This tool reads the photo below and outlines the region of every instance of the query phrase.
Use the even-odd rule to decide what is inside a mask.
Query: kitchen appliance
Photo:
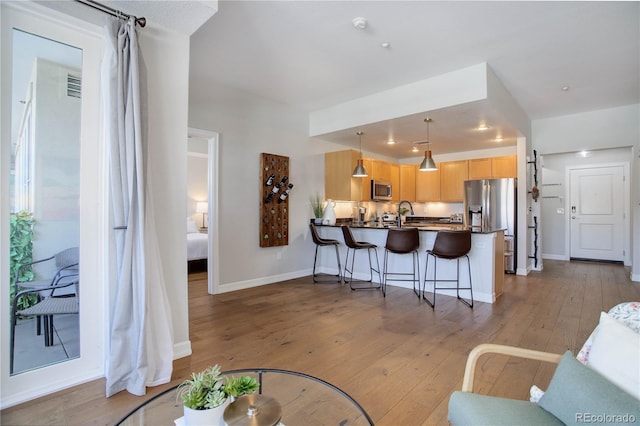
[[[361,207],[354,207],[353,209],[354,215],[353,213],[354,222],[362,224],[366,222],[366,215],[367,209],[368,208],[364,207],[359,206]]]
[[[515,273],[516,267],[516,201],[517,181],[513,178],[499,179],[469,180],[464,182],[464,199],[463,214],[464,224],[474,232],[486,233],[504,230],[504,257],[505,273]]]
[[[397,220],[397,215],[393,213],[385,212],[384,212],[382,216],[383,223],[384,222],[396,222]]]
[[[371,180],[371,201],[387,201],[392,199],[392,188],[391,183],[382,181],[375,180]]]

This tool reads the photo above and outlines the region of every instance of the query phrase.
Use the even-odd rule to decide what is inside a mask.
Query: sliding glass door
[[[0,230],[1,295],[2,403],[3,407],[103,374],[106,291],[105,208],[104,154],[99,135],[99,67],[101,44],[98,29],[32,3],[20,2],[2,2],[2,104]],[[49,285],[57,285],[53,292]]]

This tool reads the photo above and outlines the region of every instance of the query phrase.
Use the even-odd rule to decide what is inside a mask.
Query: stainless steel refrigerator
[[[510,273],[516,273],[516,199],[517,183],[515,178],[506,178],[504,179],[486,179],[465,181],[464,194],[464,224],[471,228],[472,232],[488,233],[503,230],[504,234],[505,272]]]

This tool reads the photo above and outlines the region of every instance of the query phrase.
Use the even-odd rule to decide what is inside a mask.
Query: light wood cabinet
[[[493,177],[492,171],[492,167],[493,163],[492,158],[482,158],[480,159],[475,159],[469,160],[468,169],[468,177],[470,180],[479,179],[488,179]]]
[[[516,154],[511,156],[507,156],[497,157],[492,158],[492,176],[495,178],[517,178],[517,158]]]
[[[363,165],[368,174],[368,177],[357,178],[353,178],[360,180],[361,191],[359,196],[358,201],[371,201],[371,185],[373,166],[373,160],[369,158],[363,158]]]
[[[415,200],[418,202],[426,202],[441,201],[441,174],[440,165],[437,164],[438,169],[434,171],[418,171],[419,166],[415,166]]]
[[[372,169],[370,172],[371,178],[378,181],[389,182],[391,181],[391,164],[385,161],[379,160],[372,160]]]
[[[498,157],[477,159],[469,160],[469,179],[511,178],[517,177],[517,156],[513,155],[514,156],[504,156]]]
[[[438,167],[440,171],[441,189],[441,201],[448,202],[462,202],[464,198],[464,181],[468,179],[468,160],[458,161],[442,163]]]
[[[401,195],[400,172],[400,165],[392,163],[389,163],[390,177],[389,183],[390,182],[392,186],[392,201],[398,202],[398,201],[402,200]]]
[[[416,175],[417,165],[406,165],[402,164],[404,165],[399,165],[399,191],[394,190],[394,192],[399,192],[399,196],[397,201],[403,200],[416,201]]]
[[[362,180],[367,178],[356,178],[352,177],[353,170],[356,166],[360,153],[354,150],[345,150],[325,153],[325,199],[342,200],[351,200],[356,201],[360,200],[362,191]]]

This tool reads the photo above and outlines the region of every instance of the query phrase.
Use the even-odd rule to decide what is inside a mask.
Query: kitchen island
[[[487,233],[472,233],[472,246],[468,255],[470,259],[474,301],[493,303],[501,295],[504,277],[504,242],[503,231]],[[432,248],[438,231],[442,229],[460,230],[465,228],[460,224],[407,224],[402,227],[415,227],[419,229],[420,243],[419,249],[421,288],[425,277],[426,251]],[[354,237],[359,241],[365,241],[378,245],[377,250],[381,268],[383,268],[384,250],[388,230],[388,226],[373,224],[350,224]],[[340,256],[344,264],[346,250],[340,224],[318,226],[318,231],[323,238],[335,239],[341,242]],[[318,271],[335,275],[337,271],[333,250],[321,250],[318,256]],[[411,272],[412,259],[410,255],[400,255],[390,254],[388,264],[390,270],[397,272]],[[368,260],[366,254],[358,253],[355,260],[354,271],[354,279],[369,279]],[[456,262],[438,259],[438,277],[442,279],[456,279]],[[469,277],[465,259],[460,259],[460,273],[461,287],[467,287]],[[412,289],[412,282],[397,282],[389,280],[387,284]],[[455,290],[440,290],[436,293],[455,297]],[[429,262],[428,278],[433,278],[433,257]],[[461,297],[468,297],[468,290],[461,290]],[[427,291],[432,291],[433,282],[427,284]]]

